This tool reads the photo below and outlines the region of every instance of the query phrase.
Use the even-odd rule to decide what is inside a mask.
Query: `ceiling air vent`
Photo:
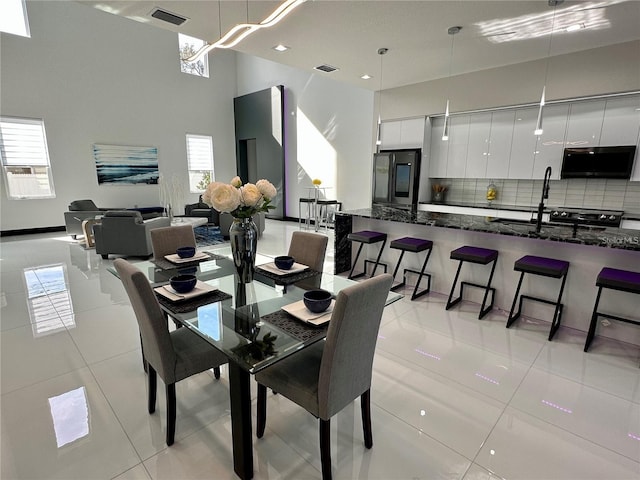
[[[337,68],[327,64],[322,64],[324,65],[320,65],[313,68],[327,73],[331,73],[339,69]]]
[[[152,11],[151,16],[155,18],[178,26],[181,25],[189,19],[167,11],[160,8],[156,8]]]

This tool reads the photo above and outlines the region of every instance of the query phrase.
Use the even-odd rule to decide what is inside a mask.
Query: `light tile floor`
[[[409,479],[640,479],[640,347],[599,338],[589,354],[583,353],[584,333],[562,327],[553,342],[547,342],[548,323],[526,318],[507,331],[503,312],[494,312],[479,322],[476,303],[464,303],[447,313],[444,295],[433,293],[412,302],[406,298],[386,308],[377,346],[372,389],[374,449],[364,449],[358,403],[344,410],[331,422],[334,478]],[[225,368],[219,382],[206,372],[179,383],[176,443],[168,449],[164,443],[164,391],[160,384],[156,415],[146,413],[146,389],[135,319],[120,282],[105,269],[111,263],[62,234],[2,237],[0,258],[1,280],[1,479],[232,479],[228,385]],[[269,396],[266,436],[254,442],[255,479],[321,478],[316,419],[280,396]],[[298,224],[269,220],[258,252],[269,255],[283,254]],[[332,272],[333,258],[330,251],[325,268]]]

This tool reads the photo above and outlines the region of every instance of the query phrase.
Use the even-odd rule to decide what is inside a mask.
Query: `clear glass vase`
[[[253,281],[257,248],[258,230],[253,220],[250,216],[249,218],[234,218],[231,226],[229,232],[231,248],[233,259],[235,265],[239,283],[249,283]]]

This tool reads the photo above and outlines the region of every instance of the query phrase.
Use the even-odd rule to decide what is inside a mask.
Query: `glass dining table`
[[[307,270],[286,274],[274,270],[272,257],[257,254],[254,282],[238,283],[229,245],[208,247],[203,251],[207,258],[177,265],[165,260],[133,262],[147,277],[158,293],[171,277],[180,273],[192,273],[207,286],[208,293],[173,301],[160,294],[157,295],[162,309],[180,325],[193,331],[229,358],[229,381],[234,471],[242,479],[253,478],[250,376],[263,369],[325,338],[329,322],[317,327],[301,320],[281,309],[301,300],[306,290],[320,288],[337,295],[341,289],[357,283],[344,277]],[[401,294],[390,292],[387,298],[387,305],[403,298]],[[115,268],[109,266],[108,271],[117,276]]]

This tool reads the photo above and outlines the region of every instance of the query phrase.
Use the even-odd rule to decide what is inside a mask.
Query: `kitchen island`
[[[587,332],[597,289],[595,285],[596,277],[603,267],[640,271],[640,231],[620,228],[543,224],[540,232],[535,232],[535,225],[525,220],[513,220],[490,217],[423,211],[412,211],[386,207],[337,212],[335,226],[335,274],[349,272],[354,251],[346,236],[353,231],[372,230],[388,233],[388,240],[381,259],[392,273],[399,253],[388,248],[389,241],[409,235],[431,240],[435,243],[426,271],[432,274],[432,292],[448,295],[458,264],[448,258],[451,251],[463,244],[495,249],[500,251],[493,284],[496,289],[495,310],[509,311],[519,275],[513,268],[515,261],[525,255],[534,255],[565,260],[571,262],[563,297],[564,309],[562,325]],[[600,310],[631,318],[638,318],[640,299],[636,295],[612,291],[603,296]],[[555,280],[526,275],[522,291],[529,295],[547,298],[556,298],[559,286]],[[607,327],[599,326],[598,334],[640,345],[640,327],[620,322],[611,322]],[[523,315],[551,321],[552,307],[535,302],[525,302]],[[463,268],[461,279],[480,283],[486,282],[487,271],[477,264]],[[408,254],[403,261],[403,267],[415,268],[425,259],[420,253],[420,259]],[[364,248],[356,270],[362,270],[362,258],[374,258],[378,245]],[[465,299],[480,303],[482,293],[480,289],[465,290]],[[408,283],[416,282],[414,278],[409,277]]]

